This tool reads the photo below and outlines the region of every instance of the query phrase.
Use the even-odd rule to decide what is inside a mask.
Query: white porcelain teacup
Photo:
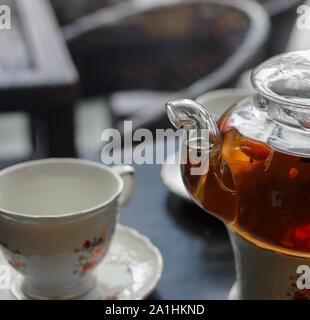
[[[87,161],[75,159],[45,159],[16,165],[0,171],[0,241],[5,257],[14,268],[25,276],[22,290],[29,297],[39,299],[66,299],[78,297],[94,287],[96,279],[92,272],[95,266],[100,262],[107,252],[117,221],[117,215],[120,209],[127,204],[132,196],[134,185],[134,171],[132,167],[126,166],[121,166],[109,168],[103,165]]]

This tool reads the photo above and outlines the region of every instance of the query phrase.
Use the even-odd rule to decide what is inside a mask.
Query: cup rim
[[[51,214],[43,215],[20,213],[5,209],[0,206],[0,215],[4,216],[7,218],[15,220],[33,221],[44,222],[54,222],[59,220],[76,218],[80,218],[86,215],[97,212],[99,210],[105,209],[108,205],[114,201],[120,196],[124,186],[124,183],[120,176],[110,168],[102,164],[93,161],[75,158],[45,158],[47,159],[34,160],[28,161],[13,165],[9,167],[5,168],[0,171],[0,180],[3,175],[13,171],[17,169],[32,167],[36,165],[49,164],[59,164],[63,163],[70,164],[78,164],[95,168],[102,170],[109,173],[117,180],[118,184],[117,190],[114,193],[114,194],[104,201],[96,206],[90,207],[84,210],[55,215]]]

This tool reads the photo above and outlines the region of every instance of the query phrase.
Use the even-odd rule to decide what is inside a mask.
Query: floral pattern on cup
[[[18,271],[25,272],[26,270],[26,265],[24,256],[23,256],[19,250],[14,250],[10,249],[6,243],[0,243],[0,245],[2,248],[3,253],[10,265]]]
[[[100,262],[106,251],[105,244],[105,236],[103,235],[99,237],[95,237],[92,241],[88,240],[84,241],[82,249],[76,249],[75,251],[78,256],[78,260],[75,266],[73,273],[82,276],[94,269],[95,266]]]

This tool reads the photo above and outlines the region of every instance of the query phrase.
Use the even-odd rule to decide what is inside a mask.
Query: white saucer
[[[235,103],[248,96],[253,95],[253,90],[247,89],[222,89],[209,92],[197,98],[198,102],[207,107],[208,111],[212,114],[217,121],[223,113]],[[188,201],[191,201],[189,196],[184,186],[181,175],[179,163],[170,164],[175,156],[175,154],[171,154],[162,166],[161,172],[161,176],[164,183],[168,188],[171,192]],[[180,159],[177,155],[175,159]]]
[[[96,270],[98,282],[95,288],[86,295],[79,298],[81,300],[140,300],[145,298],[153,291],[161,276],[163,265],[162,257],[157,247],[152,244],[149,239],[131,228],[120,225],[118,225],[109,251],[103,262],[98,266]],[[11,268],[12,275],[11,279],[12,287],[8,290],[0,290],[0,300],[25,300],[30,299],[25,296],[21,290],[21,285],[24,278]],[[0,251],[0,266],[7,263]]]

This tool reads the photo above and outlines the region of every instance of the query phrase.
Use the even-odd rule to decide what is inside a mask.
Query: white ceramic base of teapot
[[[310,290],[306,290],[298,289],[296,284],[298,279],[301,275],[297,273],[297,268],[302,265],[310,266],[310,259],[288,255],[260,248],[246,240],[231,230],[229,230],[229,233],[233,247],[236,267],[237,279],[230,292],[228,298],[230,300],[310,300]]]

